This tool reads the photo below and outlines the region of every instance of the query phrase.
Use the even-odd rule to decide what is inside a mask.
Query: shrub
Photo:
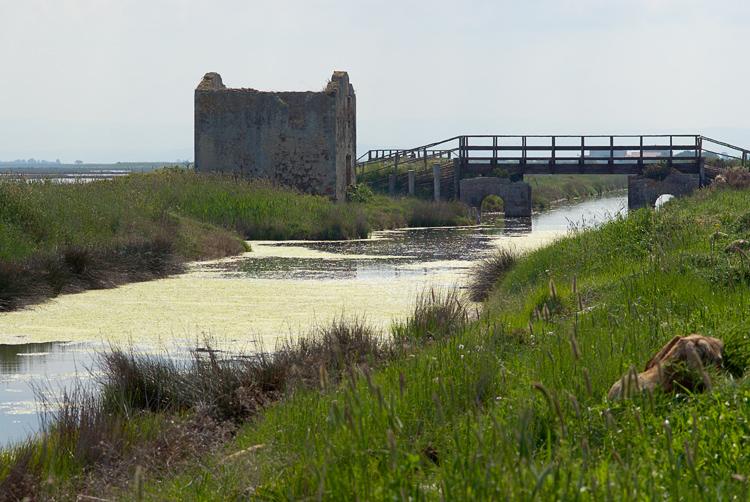
[[[346,193],[346,198],[347,202],[360,203],[366,203],[370,202],[374,200],[374,195],[368,185],[364,183],[362,183],[355,185],[348,185]]]
[[[745,189],[750,187],[750,171],[744,167],[736,166],[738,167],[731,167],[725,170],[723,174],[728,186],[738,189]]]
[[[519,173],[510,173],[507,169],[499,168],[494,168],[489,175],[491,177],[503,178],[508,179],[513,182],[522,181],[523,179],[523,175]]]
[[[667,161],[660,161],[660,162],[646,166],[643,170],[643,175],[644,177],[658,181],[662,181],[670,174],[678,172],[672,168]]]

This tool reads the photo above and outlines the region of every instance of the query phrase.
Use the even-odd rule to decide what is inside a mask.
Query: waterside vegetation
[[[571,200],[582,197],[601,195],[608,192],[627,189],[628,184],[626,175],[527,175],[523,179],[532,186],[532,208],[537,209],[548,209],[553,202],[565,200]]]
[[[750,258],[750,192],[729,187],[699,191],[692,197],[671,201],[658,211],[640,210],[592,229],[581,229],[543,249],[499,261],[491,285],[479,288],[487,302],[475,307],[453,293],[426,293],[408,320],[395,326],[384,342],[359,322],[340,323],[251,364],[241,357],[222,362],[209,354],[185,367],[115,351],[104,355],[103,393],[69,398],[42,435],[7,449],[0,463],[0,499],[73,499],[79,495],[115,500],[747,500],[750,469],[750,380],[745,376],[750,364]],[[706,368],[710,384],[706,391],[644,392],[619,401],[607,401],[607,391],[633,365],[640,369],[673,336],[693,333],[717,337],[726,343],[723,368]],[[176,396],[181,390],[200,399]]]
[[[321,240],[363,238],[374,230],[398,227],[468,224],[465,210],[456,203],[375,197],[369,202],[335,204],[326,198],[308,195],[261,180],[251,181],[218,175],[201,175],[187,169],[170,168],[151,173],[132,174],[114,179],[89,182],[61,183],[50,180],[22,180],[0,177],[0,311],[13,309],[61,294],[161,277],[181,271],[185,261],[218,258],[238,254],[249,249],[246,240],[270,239],[274,240],[303,239]]]

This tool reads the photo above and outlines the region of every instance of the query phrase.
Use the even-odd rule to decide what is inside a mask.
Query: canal
[[[526,220],[508,220],[485,218],[482,225],[458,228],[407,229],[377,232],[368,240],[312,242],[306,241],[251,241],[252,252],[228,259],[192,264],[187,274],[156,281],[131,284],[110,290],[99,290],[64,296],[24,310],[0,314],[0,446],[19,441],[38,430],[42,410],[40,399],[53,403],[65,388],[94,383],[97,374],[96,354],[112,345],[181,357],[190,349],[210,342],[213,347],[241,351],[271,351],[279,339],[291,339],[317,325],[327,325],[336,317],[357,317],[387,334],[392,323],[408,316],[419,294],[431,288],[465,289],[472,264],[500,248],[509,247],[522,252],[548,244],[572,229],[596,225],[627,209],[627,198],[623,193],[560,206]]]

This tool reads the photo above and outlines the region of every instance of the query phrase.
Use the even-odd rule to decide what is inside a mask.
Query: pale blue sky
[[[227,0],[0,0],[0,160],[35,157],[49,160],[98,162],[193,159],[193,92],[205,72],[218,71],[228,86],[275,90],[321,90],[334,70],[347,70],[357,93],[359,154],[369,147],[411,147],[461,134],[578,134],[699,133],[750,148],[750,63],[750,2],[746,0],[467,0],[459,1]]]

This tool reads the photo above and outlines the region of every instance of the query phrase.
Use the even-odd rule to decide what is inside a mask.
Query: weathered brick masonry
[[[224,87],[219,73],[207,73],[195,91],[195,165],[198,172],[223,172],[253,178],[269,178],[281,184],[296,187],[304,192],[323,195],[340,202],[345,201],[346,186],[356,183],[356,97],[346,72],[335,72],[325,90],[321,92],[264,92],[253,89],[231,89]]]

